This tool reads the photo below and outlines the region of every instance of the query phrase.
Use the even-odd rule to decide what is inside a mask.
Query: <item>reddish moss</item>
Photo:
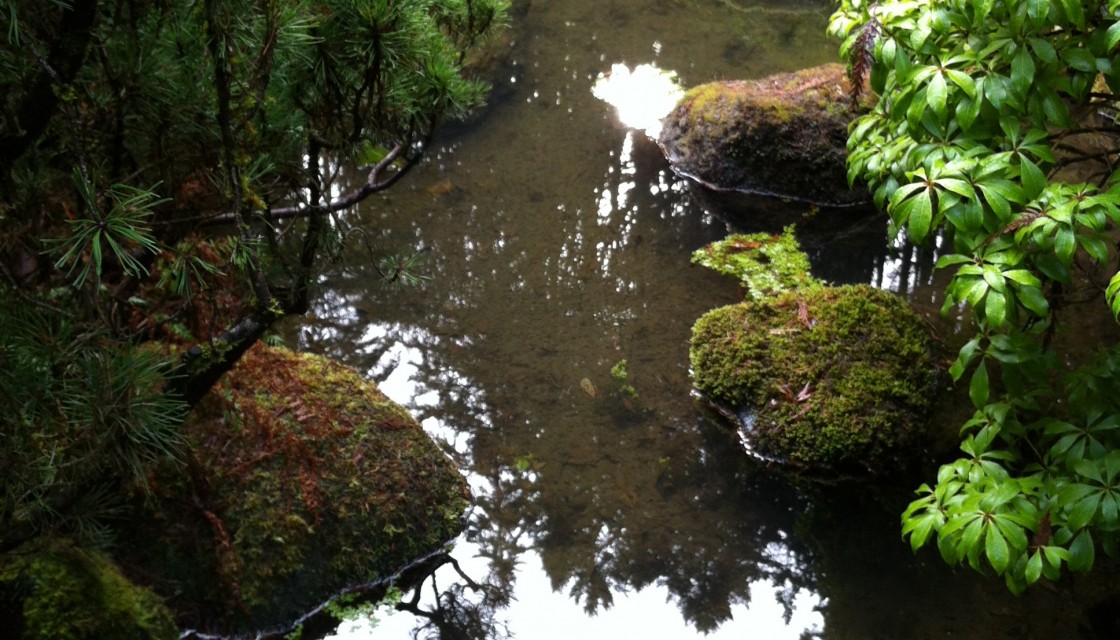
[[[177,596],[172,601],[185,626],[223,632],[248,631],[277,625],[314,606],[342,588],[386,576],[458,534],[469,496],[463,478],[410,416],[352,370],[322,358],[255,346],[191,414],[184,429],[193,449],[186,469],[154,469],[151,481],[159,500],[136,515],[151,523],[145,534],[157,541],[136,560],[157,572],[168,570],[155,588]]]

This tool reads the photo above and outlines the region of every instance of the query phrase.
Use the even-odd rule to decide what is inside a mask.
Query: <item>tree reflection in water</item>
[[[511,637],[508,629],[497,617],[498,611],[509,605],[509,591],[494,584],[476,582],[462,570],[457,560],[446,554],[441,563],[434,567],[426,581],[415,586],[411,598],[402,601],[396,605],[396,610],[409,612],[421,620],[413,633],[413,637],[429,640],[501,640]],[[454,568],[458,581],[441,590],[437,583],[436,570],[446,563]],[[434,605],[430,610],[420,605],[421,592],[425,583],[430,581]]]

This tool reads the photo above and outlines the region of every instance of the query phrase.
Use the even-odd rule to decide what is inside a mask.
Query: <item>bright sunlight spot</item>
[[[661,121],[673,108],[684,92],[679,84],[676,72],[661,69],[652,64],[640,64],[631,71],[624,63],[613,64],[610,72],[600,73],[592,88],[592,95],[615,107],[620,121],[628,127],[642,130],[652,138],[657,138],[661,129]]]

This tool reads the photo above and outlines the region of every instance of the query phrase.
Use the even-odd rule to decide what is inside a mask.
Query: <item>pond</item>
[[[611,108],[591,95],[594,79],[616,63],[651,63],[677,72],[686,87],[715,79],[747,79],[835,60],[836,44],[823,35],[831,4],[815,0],[519,0],[501,50],[490,105],[471,121],[443,130],[425,163],[394,189],[347,214],[352,251],[324,280],[312,313],[284,329],[288,345],[334,357],[378,380],[386,393],[411,409],[431,434],[443,441],[469,478],[477,501],[453,554],[469,578],[491,586],[481,604],[448,566],[435,575],[448,609],[473,614],[494,638],[644,637],[663,638],[1053,638],[1102,637],[1112,618],[1094,582],[1078,580],[1013,598],[998,580],[944,567],[935,552],[913,554],[899,536],[899,516],[918,480],[905,480],[900,487],[828,486],[791,480],[745,456],[735,436],[690,395],[687,345],[692,324],[704,311],[740,299],[735,282],[689,264],[690,252],[726,235],[730,229],[668,168],[652,141],[620,124]],[[887,241],[885,221],[867,216],[857,224],[802,238],[818,276],[835,282],[866,282],[908,294],[919,309],[930,306],[929,257]],[[377,275],[377,255],[418,252],[425,281],[417,287],[387,288]],[[343,638],[405,639],[424,620],[403,612],[341,632]],[[423,607],[435,609],[430,588]]]

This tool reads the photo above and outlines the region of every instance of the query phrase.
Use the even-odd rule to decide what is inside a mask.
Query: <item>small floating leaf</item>
[[[589,379],[585,377],[580,382],[580,386],[583,390],[588,395],[593,398],[597,396],[597,391],[594,385]]]

